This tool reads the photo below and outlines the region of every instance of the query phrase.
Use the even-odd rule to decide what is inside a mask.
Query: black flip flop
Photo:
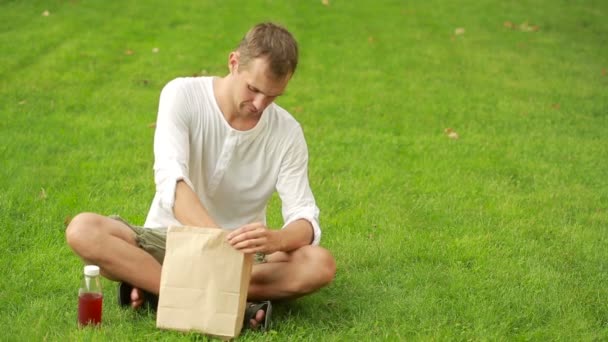
[[[125,282],[119,282],[117,294],[118,294],[118,304],[123,307],[131,307],[131,294],[133,286]],[[144,296],[143,301],[143,305],[140,307],[147,307],[156,312],[158,305],[158,296],[155,295],[146,291],[142,291]]]
[[[259,302],[248,302],[246,306],[243,328],[245,330],[247,329],[263,331],[268,331],[270,326],[272,310],[272,305],[270,301],[263,301]],[[251,326],[250,320],[255,318],[256,313],[260,310],[262,310],[265,312],[264,319],[256,329]]]

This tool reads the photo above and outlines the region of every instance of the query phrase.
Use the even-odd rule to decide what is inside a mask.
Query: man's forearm
[[[176,188],[175,201],[173,211],[176,218],[181,224],[200,227],[212,227],[219,228],[200,201],[198,197],[194,192],[184,181],[181,180],[177,182]]]
[[[314,236],[312,224],[308,220],[302,219],[294,221],[282,229],[277,231],[280,237],[281,245],[280,250],[286,252],[294,250],[303,246],[311,244]]]

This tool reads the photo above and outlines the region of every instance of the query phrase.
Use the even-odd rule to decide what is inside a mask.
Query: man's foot
[[[118,299],[119,305],[125,307],[129,306],[134,309],[141,308],[147,306],[152,310],[156,310],[158,305],[158,296],[155,295],[134,287],[129,284],[125,282],[120,282],[118,288]]]
[[[249,328],[253,330],[257,330],[258,329],[260,325],[264,323],[265,311],[260,309],[256,312],[255,317],[250,319]]]
[[[249,329],[254,330],[265,331],[269,329],[271,313],[272,313],[272,306],[270,301],[264,301],[262,302],[258,302],[248,303],[245,312],[245,318],[244,325],[243,329]]]

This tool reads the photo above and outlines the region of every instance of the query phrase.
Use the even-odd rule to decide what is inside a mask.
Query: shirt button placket
[[[218,186],[221,181],[229,163],[233,155],[234,149],[236,145],[237,140],[237,136],[232,131],[227,137],[223,145],[221,154],[218,159],[213,177],[211,180],[209,188],[209,195],[213,195],[217,189]]]

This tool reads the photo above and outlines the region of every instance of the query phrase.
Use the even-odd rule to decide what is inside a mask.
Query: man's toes
[[[133,309],[137,309],[138,308],[142,305],[143,301],[143,296],[141,290],[138,289],[134,287],[131,292],[131,305]]]
[[[131,301],[137,301],[140,297],[140,292],[138,288],[133,287],[130,295]]]
[[[264,319],[265,315],[265,311],[263,310],[259,310],[256,312],[255,319],[258,323],[262,323]]]
[[[252,330],[256,330],[262,325],[265,315],[265,311],[263,310],[258,310],[253,318],[250,319],[250,327]]]

